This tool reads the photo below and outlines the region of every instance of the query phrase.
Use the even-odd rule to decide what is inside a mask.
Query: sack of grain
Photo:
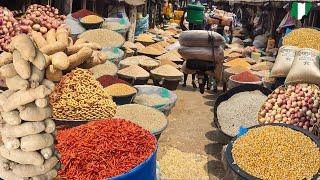
[[[280,47],[275,63],[271,71],[271,77],[286,77],[289,72],[293,61],[295,56],[295,52],[299,49],[293,46],[283,46],[281,47]]]
[[[317,56],[318,56],[320,52],[314,49],[307,48],[303,48],[296,52],[295,58],[293,62],[290,70],[286,79],[286,83],[303,83],[320,84],[320,75],[319,62]]]
[[[212,47],[212,41],[214,45],[215,46],[219,46],[223,44],[224,42],[224,37],[217,33],[212,31],[198,30],[193,30],[191,31],[185,31],[180,34],[179,41],[181,46],[196,47]]]
[[[220,47],[215,47],[214,50],[211,47],[191,47],[181,46],[178,50],[179,54],[185,59],[194,59],[206,61],[221,62],[224,60],[224,52],[222,48]],[[213,51],[214,51],[214,55],[213,56]]]

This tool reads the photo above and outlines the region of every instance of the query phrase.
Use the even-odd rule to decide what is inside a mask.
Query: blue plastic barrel
[[[157,149],[156,149],[147,160],[146,160],[139,165],[134,168],[128,172],[111,178],[108,178],[108,180],[156,180],[156,159]]]

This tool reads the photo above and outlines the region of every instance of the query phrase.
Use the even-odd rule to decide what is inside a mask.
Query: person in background
[[[186,20],[188,15],[187,12],[187,8],[185,8],[184,11],[184,13],[182,17],[180,22],[180,26],[184,31],[187,30],[203,30],[204,28],[204,23],[196,24],[195,24],[191,22],[189,22],[189,28],[186,28],[184,24],[185,18]],[[192,75],[192,84],[193,88],[197,88],[197,86],[195,82],[196,76],[196,74],[194,73],[190,74]],[[188,74],[186,73],[184,73],[184,84],[181,86],[186,87],[187,77],[188,79]],[[192,1],[192,4],[201,5],[201,4],[199,0],[194,1],[190,0]],[[190,1],[189,2],[190,4]]]
[[[164,20],[170,20],[173,16],[173,9],[172,4],[167,1],[169,0],[164,0],[164,4],[162,10],[162,14],[164,18]]]

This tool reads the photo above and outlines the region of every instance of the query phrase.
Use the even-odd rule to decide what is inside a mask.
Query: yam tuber
[[[44,98],[43,98],[35,100],[35,102],[36,106],[40,108],[44,108],[48,106],[49,102],[49,101],[48,97]]]
[[[40,49],[41,52],[48,55],[51,55],[58,52],[62,52],[66,49],[68,44],[66,43],[58,42],[57,40],[57,42],[50,44],[47,45],[41,48]]]
[[[2,112],[2,114],[1,114],[4,121],[9,125],[17,125],[21,124],[21,119],[19,115],[19,111],[15,110],[13,111],[6,112]]]
[[[72,55],[68,57],[70,64],[69,68],[67,69],[73,69],[81,64],[85,61],[90,58],[93,52],[91,48],[85,47],[84,47],[81,49],[75,54]]]
[[[4,144],[4,147],[9,150],[11,150],[18,149],[20,146],[20,142],[18,138],[12,137],[7,137],[3,135],[1,135],[3,144]]]
[[[69,37],[68,40],[68,47],[71,46],[73,46],[73,42],[74,44],[72,37]]]
[[[15,164],[12,168],[13,172],[18,175],[24,177],[31,177],[40,175],[45,174],[53,169],[58,162],[58,160],[55,156],[52,157],[44,162],[44,164],[40,165],[27,165]]]
[[[51,60],[49,56],[45,54],[44,53],[45,61],[45,67],[47,67],[51,64]]]
[[[42,34],[36,31],[32,31],[31,34],[31,36],[36,44],[38,48],[41,48],[47,45],[47,41],[45,39],[42,35]]]
[[[40,84],[45,86],[52,91],[53,91],[55,86],[54,82],[51,81],[47,79],[45,79],[41,82],[42,83]]]
[[[87,43],[87,40],[83,39],[84,38],[80,38],[73,44],[75,45],[84,44],[82,43]]]
[[[5,51],[1,53],[0,56],[0,66],[1,66],[12,63],[13,58],[12,60],[12,54],[8,52],[5,52]]]
[[[32,41],[28,35],[24,34],[19,34],[12,38],[12,40],[9,46],[9,48],[11,51],[16,50],[21,54],[21,57],[23,60],[32,62],[34,59],[36,55],[36,50],[34,45]]]
[[[52,111],[50,107],[48,106],[44,108],[41,108],[37,107],[34,103],[30,103],[20,108],[19,109],[20,113],[20,117],[22,120],[29,121],[42,121],[50,117],[51,117]]]
[[[34,101],[37,99],[45,98],[51,91],[45,86],[43,85],[41,85],[35,88],[31,88],[27,90],[21,90],[14,93],[10,96],[8,97],[7,102],[6,104],[2,106],[2,110],[5,112],[7,112],[16,109],[21,106],[25,105]]]
[[[69,35],[68,31],[64,28],[63,27],[59,27],[56,32],[56,37],[57,41],[65,44],[68,44],[69,38],[68,40]]]
[[[15,90],[7,90],[1,93],[0,94],[0,106],[3,106],[6,102],[7,104],[7,101],[8,97],[12,95],[12,94],[16,92]]]
[[[15,76],[11,78],[6,78],[6,84],[8,88],[8,89],[15,90],[27,89],[29,86],[29,82],[26,80],[22,78],[18,75]]]
[[[54,142],[54,139],[52,135],[47,133],[43,134],[36,134],[25,136],[20,139],[20,145],[22,150],[25,151],[29,152],[38,150],[42,149],[46,147],[52,146]]]
[[[0,177],[5,180],[28,180],[28,178],[23,178],[13,173],[12,170],[8,170],[3,168],[0,168]]]
[[[55,29],[51,29],[47,32],[46,36],[46,40],[48,44],[55,43],[56,41],[56,30]]]
[[[45,125],[45,132],[48,133],[53,133],[56,129],[56,127],[54,121],[51,119],[47,119],[44,121]]]
[[[43,70],[46,66],[46,60],[44,55],[41,51],[37,49],[36,52],[36,56],[33,62],[31,63],[39,69],[39,70]]]
[[[21,54],[20,55],[19,51],[15,50],[13,52],[13,62],[14,68],[19,75],[24,79],[26,79],[30,78],[31,74],[31,67],[29,62],[22,59]]]
[[[39,175],[39,176],[32,177],[32,180],[50,180],[55,178],[55,176],[56,178],[58,174],[57,170],[54,169],[50,171],[43,175]]]
[[[58,69],[56,69],[52,66],[54,65],[50,65],[46,70],[46,79],[47,79],[54,82],[59,82],[63,75],[62,71]]]
[[[51,61],[54,68],[57,69],[61,70],[65,70],[69,67],[70,63],[69,64],[68,56],[63,52],[59,52],[57,53],[56,53],[50,56]]]
[[[40,152],[44,158],[44,159],[48,159],[53,156],[53,151],[51,147],[47,147],[42,149],[41,148]]]
[[[6,78],[10,78],[15,76],[16,74],[17,76],[17,73],[14,67],[13,63],[9,63],[11,64],[2,65],[4,66],[0,67],[0,76]]]
[[[44,159],[41,154],[35,151],[33,152],[25,152],[20,149],[10,150],[6,149],[4,146],[0,146],[0,155],[7,159],[18,163],[22,165],[33,165],[38,166],[43,164],[44,163]],[[20,174],[15,173],[18,175]]]
[[[21,137],[34,134],[37,134],[45,130],[45,126],[44,122],[25,122],[23,123],[15,126],[7,125],[1,130],[2,135],[8,137]]]
[[[84,43],[80,44],[67,47],[67,54],[70,55],[77,53],[80,49],[84,47],[88,47],[92,49],[93,50],[98,50],[102,49],[101,45],[100,45],[97,43]]]
[[[38,69],[37,67],[33,66],[32,67],[32,73],[29,79],[30,83],[31,81],[32,87],[35,87],[39,85],[40,83],[44,78],[44,74],[45,72]]]

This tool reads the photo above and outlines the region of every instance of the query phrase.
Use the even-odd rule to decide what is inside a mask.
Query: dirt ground
[[[214,93],[211,91],[207,91],[201,95],[198,89],[193,89],[190,85],[184,88],[180,87],[175,92],[178,96],[178,100],[169,117],[169,124],[167,128],[160,137],[158,155],[157,159],[160,160],[165,155],[167,147],[173,147],[178,149],[183,152],[199,154],[207,156],[207,163],[205,167],[203,167],[208,173],[211,180],[220,179],[225,175],[221,161],[221,154],[222,146],[227,143],[226,139],[213,126],[213,106],[216,98],[222,92]]]

